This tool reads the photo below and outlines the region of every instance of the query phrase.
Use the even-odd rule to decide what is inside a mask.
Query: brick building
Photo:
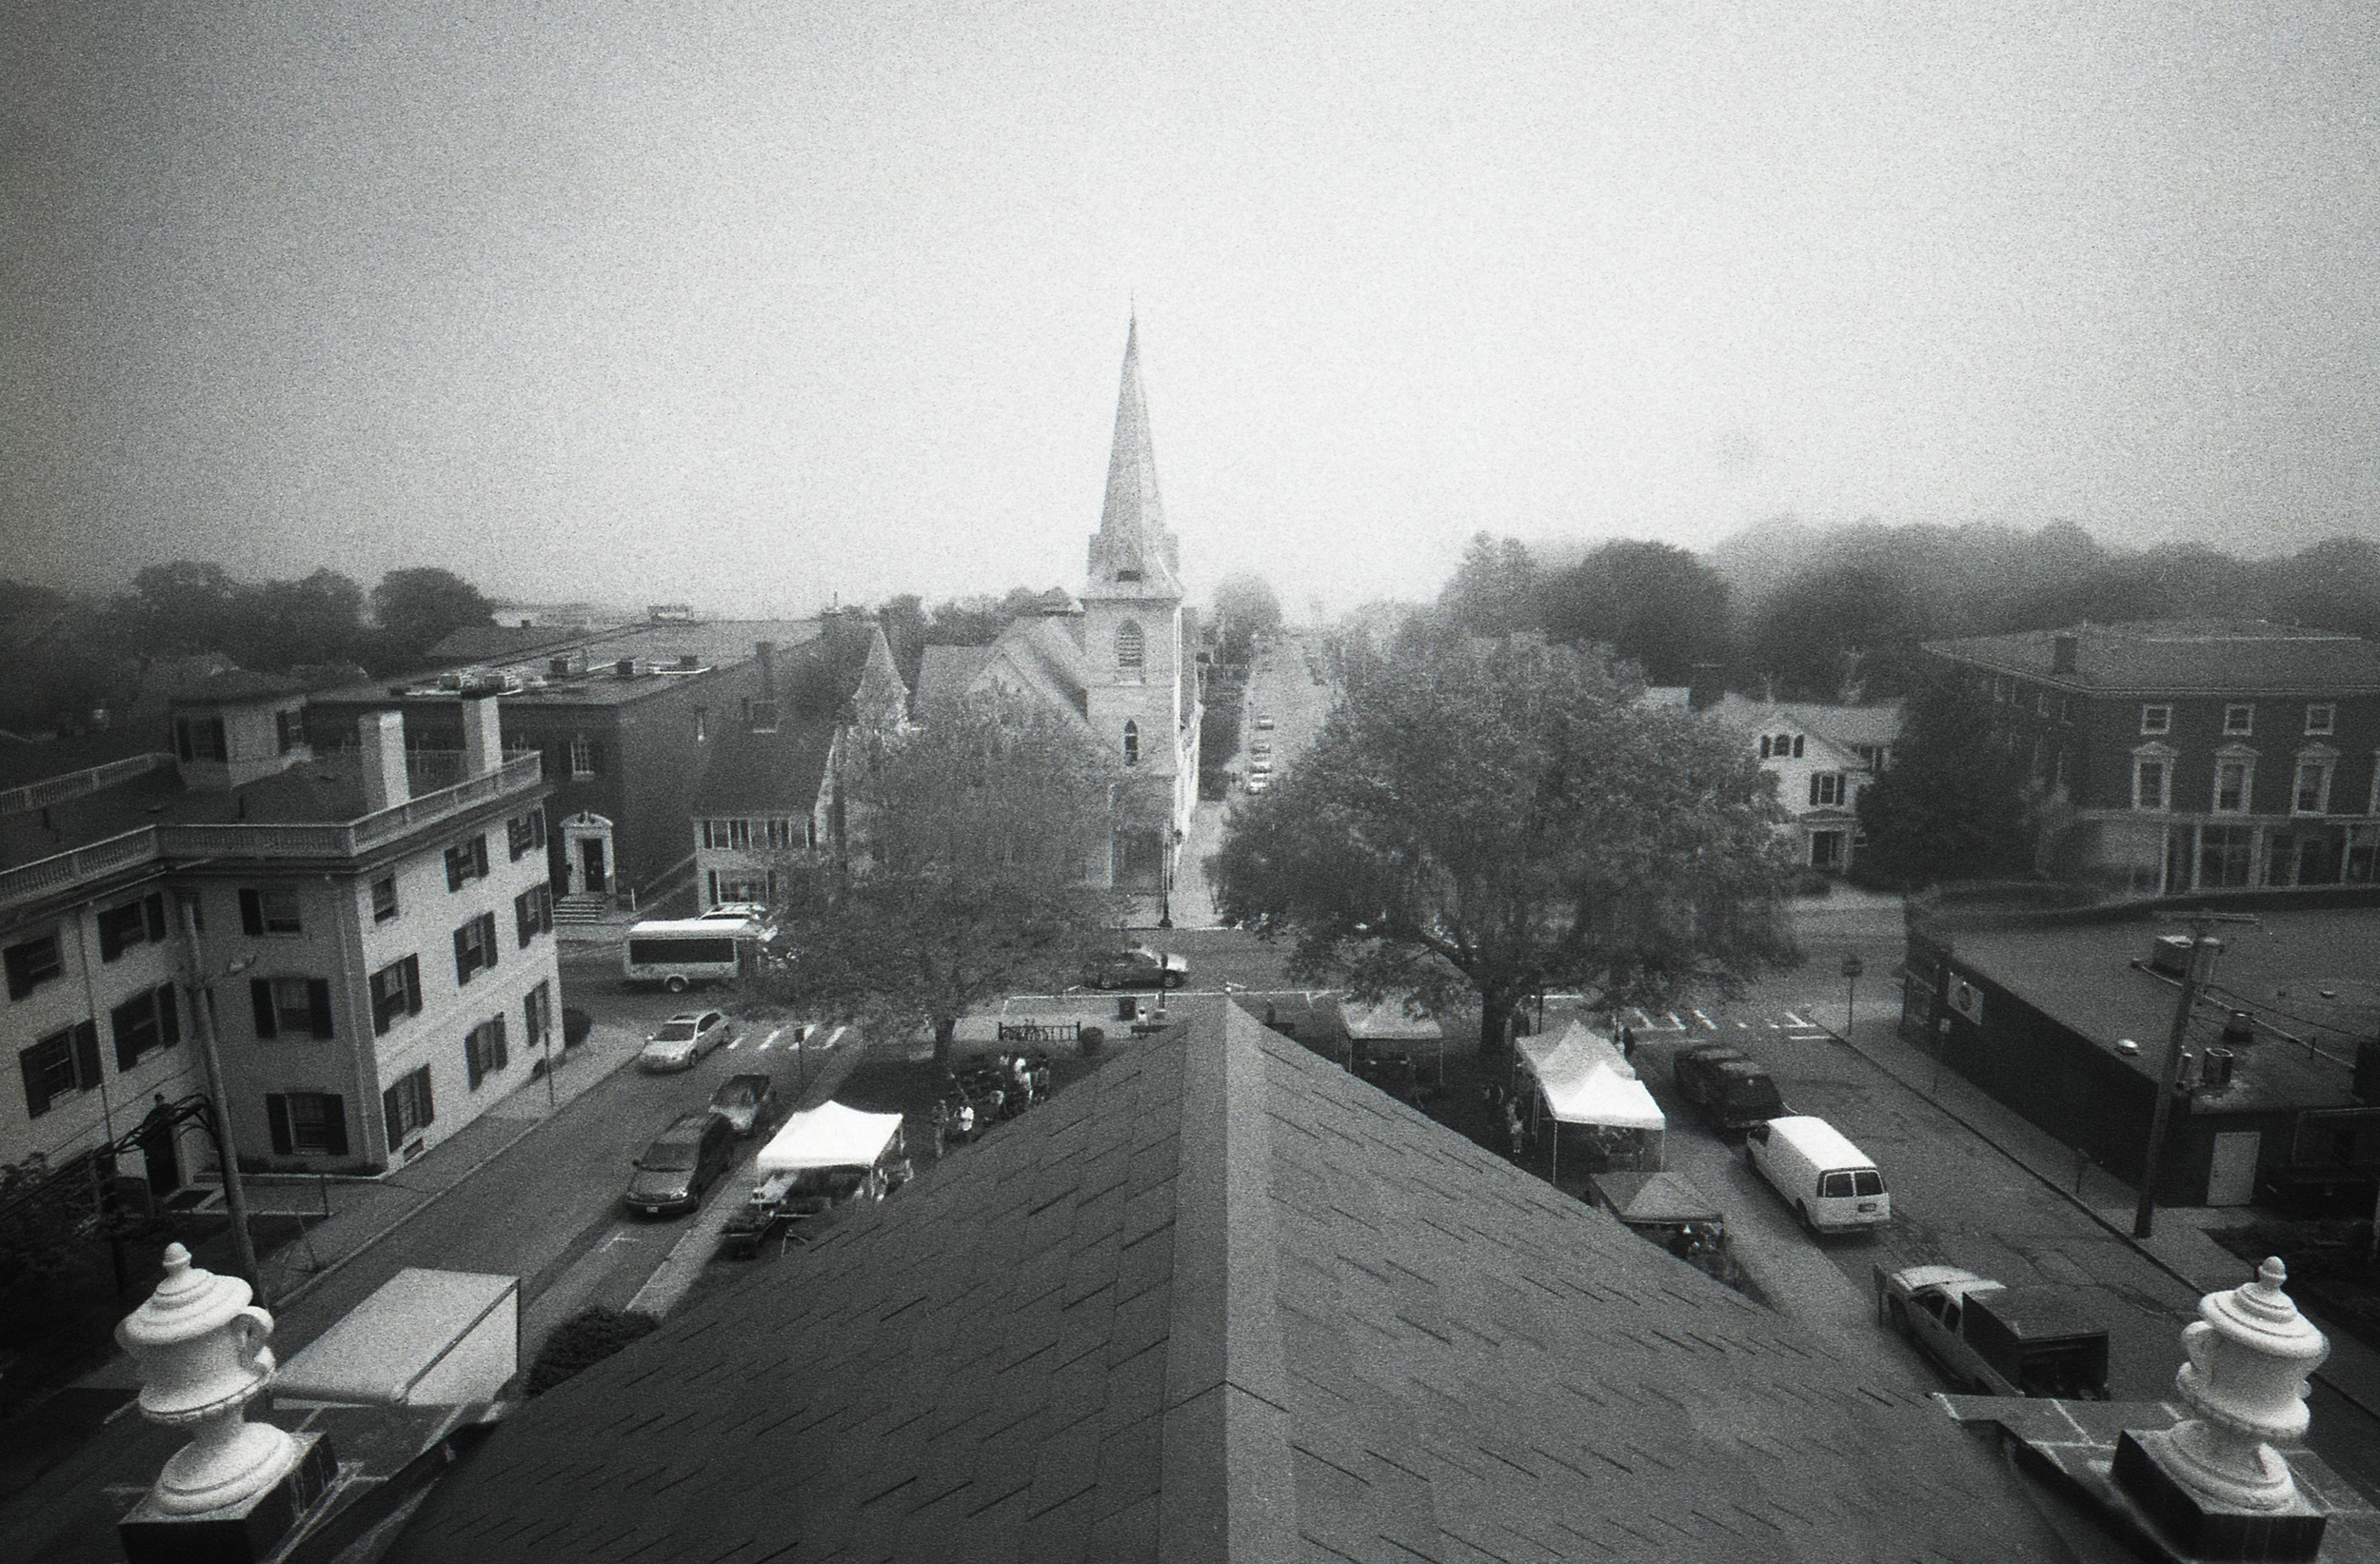
[[[2354,637],[2254,624],[2145,623],[1942,642],[1925,649],[1953,671],[1968,720],[1991,727],[2030,768],[2043,794],[2041,861],[2113,891],[2141,895],[2374,883],[2380,855],[2380,648]]]

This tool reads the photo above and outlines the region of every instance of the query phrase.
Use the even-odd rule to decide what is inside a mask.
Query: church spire
[[[1155,466],[1138,350],[1137,313],[1128,327],[1101,529],[1092,542],[1090,567],[1094,584],[1137,578],[1117,572],[1136,572],[1141,582],[1172,585],[1175,564],[1173,541],[1166,529]]]

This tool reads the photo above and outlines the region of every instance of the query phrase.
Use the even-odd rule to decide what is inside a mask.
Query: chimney
[[[2079,642],[2077,636],[2071,634],[2060,634],[2053,637],[2053,674],[2073,674],[2077,669]]]
[[[1692,711],[1704,711],[1719,703],[1723,696],[1722,669],[1720,663],[1701,663],[1693,665],[1687,703]]]
[[[373,813],[407,802],[409,797],[404,737],[404,721],[400,711],[365,712],[359,719],[358,729],[365,813]]]
[[[501,769],[503,762],[501,723],[497,700],[493,694],[465,696],[461,703],[464,732],[464,771],[466,778],[487,775]]]

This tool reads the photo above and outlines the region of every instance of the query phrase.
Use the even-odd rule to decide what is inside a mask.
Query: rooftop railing
[[[173,756],[160,752],[149,752],[115,761],[99,766],[47,779],[25,786],[0,791],[0,815],[24,813],[73,798],[84,796],[158,768],[173,764]]]
[[[157,861],[200,858],[266,859],[313,859],[353,857],[407,833],[488,802],[530,788],[542,779],[542,757],[531,751],[506,762],[501,769],[346,822],[298,822],[159,823],[0,872],[0,907],[63,889],[84,881]]]

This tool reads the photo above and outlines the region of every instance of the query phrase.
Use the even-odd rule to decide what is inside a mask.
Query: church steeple
[[[1135,317],[1128,328],[1101,523],[1089,549],[1090,590],[1095,592],[1120,585],[1157,586],[1180,594],[1178,545],[1165,526],[1149,430],[1149,420],[1140,374]]]

